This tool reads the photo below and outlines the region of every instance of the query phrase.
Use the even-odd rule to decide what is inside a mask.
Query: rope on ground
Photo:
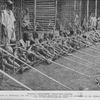
[[[76,62],[76,61],[66,57],[64,57],[60,55],[59,56],[63,58],[74,62],[84,66],[88,68],[90,68],[96,71],[100,72],[100,69],[97,68],[93,68],[91,67],[78,62]],[[73,56],[79,59],[86,61],[91,64],[93,63],[82,58],[76,56],[72,54],[72,56]],[[83,75],[85,74],[80,73]],[[44,57],[44,59],[45,59],[45,58]],[[89,77],[90,77],[90,76],[89,75]]]
[[[12,77],[0,69],[0,72],[11,79],[25,88],[32,91],[32,89],[31,89],[17,80]]]
[[[87,77],[92,77],[90,76],[80,72],[68,67],[55,62],[51,60],[50,61],[55,64],[63,67],[70,70],[82,75],[86,76]],[[35,53],[31,52],[29,52],[33,54]],[[25,49],[20,48],[23,50]],[[44,59],[46,59],[45,56]],[[28,52],[27,50],[26,52]]]
[[[100,57],[97,57],[87,53],[74,49],[77,51],[86,55],[93,57],[97,59],[100,59]]]
[[[6,53],[20,61],[31,68],[43,75],[55,82],[63,86],[64,87],[65,87],[70,90],[73,90],[71,88],[63,84],[56,80],[52,78],[40,71],[35,68],[34,68],[28,64],[16,57],[5,50],[1,48],[0,49],[1,50]]]
[[[12,87],[19,89],[23,89],[23,87],[20,87],[12,84],[8,82],[8,84]]]
[[[94,70],[100,72],[100,69],[96,68],[92,68],[91,66],[88,66],[76,61],[66,57],[60,56],[63,58],[67,60],[69,60],[79,64],[86,67]],[[86,61],[91,64],[92,64],[92,62],[86,60],[82,58],[75,56],[72,54],[72,56],[82,60]],[[93,63],[95,65],[97,64],[95,64]]]
[[[98,51],[99,54],[100,52],[99,53],[100,50],[98,48],[94,48],[92,45],[91,48]],[[99,44],[100,44],[100,43],[99,42]]]
[[[90,68],[96,71],[100,72],[100,69],[98,68],[94,68],[90,66],[82,64],[82,63],[76,61],[66,57],[60,56],[63,58],[74,62],[79,64],[88,68]],[[71,56],[72,56],[85,61],[91,64],[96,65],[96,64],[92,62],[87,60],[80,57],[78,57],[72,54]]]

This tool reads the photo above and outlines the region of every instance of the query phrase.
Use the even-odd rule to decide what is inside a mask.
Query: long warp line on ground
[[[61,83],[54,79],[43,73],[35,68],[34,68],[28,64],[16,57],[5,50],[0,47],[0,51],[1,50],[6,53],[10,55],[23,63],[31,68],[35,70],[41,74],[52,80],[57,83],[63,86],[64,87],[65,87],[70,90],[73,90],[71,88]]]

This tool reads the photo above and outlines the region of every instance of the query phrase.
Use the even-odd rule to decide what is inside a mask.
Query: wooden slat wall
[[[100,0],[98,0],[97,3],[97,17],[100,17]]]
[[[0,0],[0,19],[1,17],[1,10],[5,9],[4,8],[3,4],[3,0]],[[2,35],[2,33],[1,22],[0,24],[0,39]]]
[[[57,17],[60,21],[61,19],[61,9],[62,1],[64,0],[57,0]],[[56,22],[56,27],[59,31],[60,27],[58,23],[57,24]]]
[[[74,0],[62,0],[61,13],[61,20],[64,25],[64,22],[65,18],[69,20],[69,22],[73,23],[74,17]],[[70,28],[68,22],[66,22],[65,26],[68,30]]]
[[[13,10],[16,21],[16,39],[19,40],[22,36],[20,29],[20,21],[21,15],[20,17],[21,9],[21,2],[22,4],[21,0],[20,1],[18,0],[13,0],[14,4],[14,10]]]
[[[34,0],[24,0],[24,4],[23,4],[26,9],[27,7],[29,11],[29,15],[32,26],[34,27]]]
[[[0,2],[0,19],[1,17],[1,0]],[[0,24],[0,35],[1,33],[1,22]]]
[[[81,21],[82,19],[81,23],[83,23],[84,18],[86,18],[87,14],[87,0],[82,0],[82,6],[81,13],[82,17],[81,15]]]
[[[80,15],[80,0],[76,0],[76,14]]]
[[[81,24],[81,15],[82,17],[81,13],[82,1],[83,0],[76,0],[76,9],[75,14],[77,14],[80,18],[80,26]]]
[[[57,19],[58,17],[61,21],[61,9],[62,1],[64,0],[57,0]]]
[[[89,0],[89,15],[90,17],[91,13],[95,13],[95,0]]]
[[[36,0],[36,22],[37,22],[42,26],[44,30],[49,30],[53,29],[53,28],[55,24],[55,20],[56,6],[56,0]],[[48,27],[48,25],[50,21],[51,20],[52,25]],[[37,27],[37,31],[40,30],[42,29],[39,27]]]
[[[1,16],[1,0],[0,2],[0,18]],[[0,24],[0,38],[1,36],[1,22]]]

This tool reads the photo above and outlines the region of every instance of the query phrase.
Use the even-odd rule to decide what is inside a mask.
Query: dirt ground
[[[100,90],[100,85],[96,84],[96,79],[99,79],[100,81],[100,43],[95,45],[94,45],[88,48],[87,48],[74,52],[73,55],[69,56],[61,57],[55,61],[58,64],[53,63],[49,65],[41,64],[40,65],[35,67],[35,68],[52,78],[56,80],[57,80],[57,82],[55,82],[52,80],[43,75],[36,71],[32,69],[31,69],[27,71],[22,74],[18,74],[14,76],[15,78],[21,82],[26,85],[33,90],[83,90],[86,88],[88,88],[90,90]],[[24,90],[24,88],[13,81],[11,80],[10,79],[9,84],[4,81],[1,84],[0,89],[3,90]],[[59,82],[63,84],[63,85],[56,83]]]

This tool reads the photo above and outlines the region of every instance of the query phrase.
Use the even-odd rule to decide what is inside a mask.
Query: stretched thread
[[[0,69],[0,72],[5,75],[11,79],[25,88],[31,91],[32,91],[32,89],[23,84],[9,75]]]
[[[34,68],[28,64],[16,57],[11,54],[5,50],[1,48],[0,49],[1,50],[6,53],[20,61],[31,68],[43,75],[55,82],[70,90],[71,90],[71,88],[63,84],[52,78],[40,71],[35,68]]]

